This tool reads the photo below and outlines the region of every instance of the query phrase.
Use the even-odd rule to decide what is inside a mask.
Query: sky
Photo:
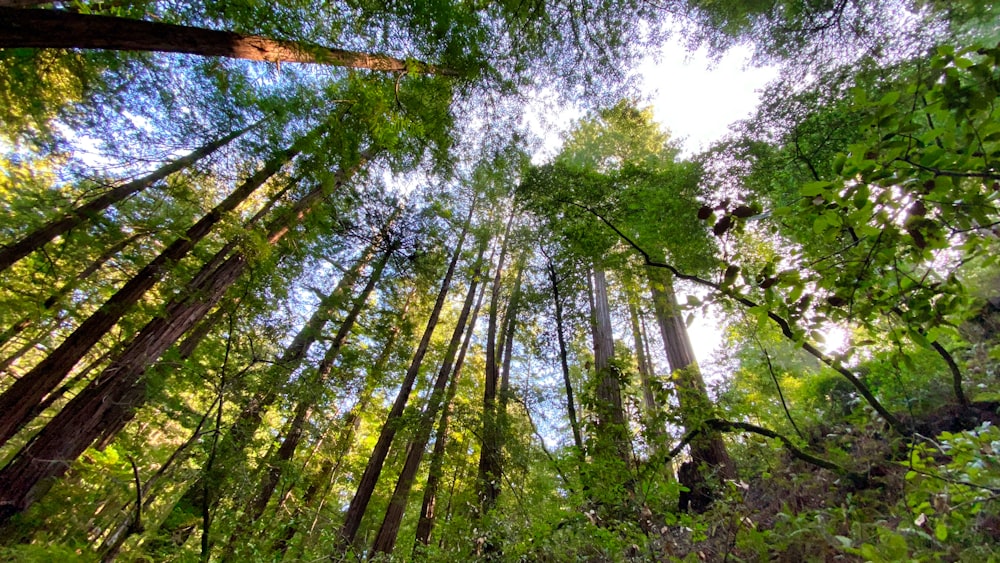
[[[690,54],[676,39],[665,46],[658,61],[649,58],[639,68],[642,78],[643,93],[648,96],[657,121],[672,133],[674,138],[682,141],[685,155],[695,154],[726,134],[730,124],[749,116],[758,104],[760,90],[778,75],[777,67],[751,68],[747,63],[752,51],[747,47],[739,46],[731,49],[717,62],[711,61],[703,49]]]

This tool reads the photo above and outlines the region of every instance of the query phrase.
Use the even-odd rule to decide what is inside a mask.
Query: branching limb
[[[903,436],[910,436],[911,430],[883,406],[862,381],[838,361],[824,353],[811,343],[797,338],[788,321],[773,311],[767,310],[767,317],[777,324],[785,337],[799,344],[802,349],[839,373],[846,378],[873,409],[898,433]],[[758,304],[744,295],[722,285],[694,275],[685,274],[670,264],[653,260],[648,252],[605,217],[590,207],[569,200],[569,203],[595,216],[600,220],[643,257],[645,265],[667,269],[678,279],[686,280],[711,289],[747,307],[758,307]]]
[[[963,377],[960,369],[952,355],[937,341],[932,341],[931,345],[938,354],[943,358],[952,374],[953,390],[957,401],[964,407],[969,405],[968,400],[963,391],[962,384]]]
[[[687,433],[678,444],[667,455],[667,460],[672,459],[680,454],[684,447],[706,430],[710,430],[718,432],[745,432],[779,440],[790,454],[797,459],[832,472],[848,479],[856,486],[862,487],[868,485],[868,478],[864,475],[850,471],[832,462],[811,454],[797,447],[786,437],[772,430],[745,422],[729,421],[721,419],[708,419],[702,423],[701,427]]]

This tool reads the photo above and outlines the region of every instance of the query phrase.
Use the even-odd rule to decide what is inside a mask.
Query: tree
[[[317,128],[271,159],[165,249],[134,276],[103,305],[85,321],[53,352],[0,396],[0,406],[5,413],[0,419],[0,442],[6,442],[28,421],[27,416],[46,394],[56,387],[77,363],[114,325],[137,302],[164,276],[169,265],[182,259],[229,213],[235,209],[324,131]]]
[[[31,505],[40,493],[39,483],[48,478],[59,476],[67,470],[67,465],[61,460],[74,459],[95,440],[106,423],[117,419],[138,407],[144,397],[141,379],[147,368],[191,327],[203,318],[247,267],[247,257],[238,251],[211,270],[204,270],[190,282],[188,291],[167,305],[165,316],[152,319],[106,369],[59,412],[23,450],[0,471],[0,482],[5,484],[3,497],[0,501],[0,522]],[[273,222],[268,229],[268,242],[275,245],[289,232],[289,223],[299,220],[309,213],[326,190],[322,185],[301,198],[287,217]],[[347,170],[330,188],[335,187],[355,171]]]
[[[237,130],[202,146],[185,156],[165,164],[149,174],[116,187],[87,203],[69,211],[64,217],[49,222],[0,250],[0,272],[30,253],[40,248],[57,237],[77,227],[92,217],[97,215],[112,205],[129,197],[151,186],[170,175],[194,165],[256,126],[256,124],[249,127]]]
[[[476,207],[477,199],[473,197],[466,219],[458,236],[456,247],[441,283],[439,291],[423,334],[401,384],[400,389],[383,425],[378,439],[362,476],[359,480],[356,492],[345,515],[343,524],[339,532],[339,537],[345,548],[350,546],[354,540],[381,473],[383,465],[398,428],[398,420],[402,415],[417,377],[422,362],[426,354],[449,290],[454,273],[461,255],[463,245]]]
[[[88,15],[57,10],[22,10],[0,7],[0,48],[72,48],[170,52],[274,62],[315,63],[388,72],[407,72],[416,69],[420,72],[449,75],[455,72],[418,62],[409,65],[406,61],[382,55],[376,55],[216,30],[98,15]]]

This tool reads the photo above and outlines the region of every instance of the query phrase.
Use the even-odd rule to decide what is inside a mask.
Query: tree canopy
[[[1000,118],[1000,17],[991,3],[895,0],[410,2],[112,2],[0,0],[0,559],[20,561],[455,561],[994,560],[1000,534],[1000,346]],[[675,36],[718,57],[737,44],[752,47],[750,63],[780,67],[754,112],[699,154],[686,152],[635,89],[639,63]],[[577,114],[548,159],[530,113]],[[705,325],[722,344],[709,352]]]

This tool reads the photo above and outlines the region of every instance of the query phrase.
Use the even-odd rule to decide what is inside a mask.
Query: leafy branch
[[[864,382],[837,360],[824,353],[813,344],[796,336],[789,321],[768,308],[767,317],[777,324],[785,337],[797,343],[805,351],[846,378],[873,409],[898,433],[904,437],[912,434],[911,430],[881,404]],[[760,305],[746,296],[728,287],[696,275],[686,274],[671,264],[654,260],[646,250],[603,215],[590,207],[574,201],[564,201],[595,216],[614,232],[625,242],[641,255],[646,266],[662,268],[671,272],[676,278],[692,282],[712,289],[746,307],[760,309]]]

